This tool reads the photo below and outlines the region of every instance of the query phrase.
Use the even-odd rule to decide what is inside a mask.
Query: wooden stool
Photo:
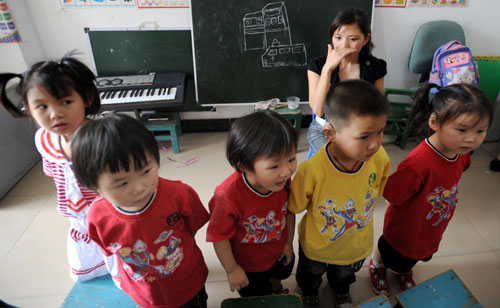
[[[83,307],[81,308],[90,307],[113,307],[136,308],[137,306],[126,293],[116,287],[113,282],[110,275],[106,275],[84,282],[77,282],[65,299],[61,306],[62,308]]]
[[[288,294],[286,295],[279,295],[261,296],[251,297],[233,298],[225,299],[221,304],[221,308],[253,308],[257,307],[264,308],[270,308],[274,307],[279,308],[302,308],[302,303],[299,295],[295,294]]]
[[[462,307],[475,308],[482,307],[474,296],[470,292],[453,270],[449,270],[417,285],[395,296],[398,302],[403,308],[415,308],[419,307],[434,308],[432,307],[447,308]]]
[[[274,109],[275,113],[276,112],[288,120],[292,122],[293,127],[299,132],[301,127],[302,115],[301,109],[300,108],[293,110],[291,110],[287,107],[281,107],[283,108]]]
[[[179,113],[145,113],[140,116],[140,120],[146,127],[150,131],[154,133],[156,141],[171,141],[174,153],[179,153],[179,145],[177,137],[182,135],[181,125]],[[154,132],[168,132],[168,135],[162,134],[157,134]]]

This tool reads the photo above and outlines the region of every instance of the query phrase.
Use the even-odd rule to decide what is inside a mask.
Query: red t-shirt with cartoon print
[[[470,154],[458,155],[451,159],[443,155],[429,143],[427,139],[419,144],[397,168],[396,172],[389,177],[384,192],[384,196],[390,204],[386,211],[383,232],[383,236],[390,245],[404,256],[416,260],[428,258],[437,251],[443,234],[454,213],[458,200],[458,184],[462,174],[471,165]]]
[[[210,215],[210,220],[207,230],[207,242],[217,242],[229,239],[231,244],[233,254],[237,264],[241,266],[246,272],[261,272],[270,269],[280,257],[287,239],[286,220],[288,192],[285,188],[278,192],[271,192],[265,195],[258,192],[249,185],[243,173],[235,172],[216,188],[214,195],[209,203]]]
[[[92,205],[88,214],[89,232],[90,237],[98,244],[106,255],[116,254],[118,258],[121,288],[141,307],[178,307],[183,305],[195,296],[205,283],[208,274],[208,270],[201,251],[195,242],[194,233],[208,221],[209,215],[195,191],[187,185],[179,181],[172,181],[160,178],[156,194],[147,206],[139,212],[129,213],[119,209],[102,197],[98,197]]]

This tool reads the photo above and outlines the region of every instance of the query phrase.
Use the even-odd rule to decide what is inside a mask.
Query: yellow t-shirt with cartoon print
[[[390,166],[390,160],[382,145],[374,156],[364,163],[358,171],[351,173],[339,171],[326,151],[326,145],[306,162],[301,163],[291,185],[288,210],[294,213],[307,212],[300,222],[298,230],[300,243],[304,253],[309,259],[330,264],[345,265],[352,264],[365,258],[371,254],[373,245],[373,220],[374,206],[378,196],[381,196],[388,177]]]

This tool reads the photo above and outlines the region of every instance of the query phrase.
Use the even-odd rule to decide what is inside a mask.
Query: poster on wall
[[[407,3],[407,0],[375,0],[375,7],[388,7],[401,8],[405,8]]]
[[[13,21],[5,0],[0,0],[0,43],[17,43],[21,41],[21,39],[18,30]]]
[[[468,6],[469,0],[409,0],[409,6],[412,7],[464,7]]]
[[[189,0],[138,0],[138,7],[141,8],[189,8]]]
[[[137,0],[58,0],[60,1],[60,5],[66,7],[93,7],[112,6],[116,7],[117,6],[137,6]]]

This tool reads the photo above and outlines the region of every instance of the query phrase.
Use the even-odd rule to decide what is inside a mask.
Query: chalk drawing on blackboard
[[[305,66],[307,62],[306,46],[302,43],[294,44],[292,43],[290,27],[287,12],[284,2],[273,2],[266,5],[262,10],[245,14],[243,18],[243,32],[244,36],[243,43],[243,51],[258,50],[265,50],[261,57],[262,66],[266,68],[285,66]]]

